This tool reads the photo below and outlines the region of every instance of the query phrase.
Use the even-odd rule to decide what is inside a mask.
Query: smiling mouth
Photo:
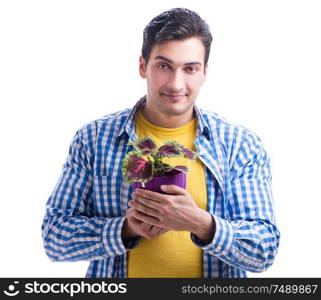
[[[167,94],[163,93],[162,96],[166,97],[166,98],[171,100],[173,101],[177,101],[182,99],[187,95],[185,94]]]

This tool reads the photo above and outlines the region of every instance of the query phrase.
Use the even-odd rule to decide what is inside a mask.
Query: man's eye
[[[161,69],[165,70],[169,68],[169,66],[165,64],[158,64],[158,68]]]
[[[194,67],[188,67],[184,70],[186,70],[190,73],[194,73],[198,71],[198,68]]]

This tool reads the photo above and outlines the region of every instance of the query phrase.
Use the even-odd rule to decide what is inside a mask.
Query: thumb
[[[167,193],[179,195],[184,195],[186,194],[186,190],[174,184],[170,184],[172,185],[161,185],[162,192],[163,191]]]

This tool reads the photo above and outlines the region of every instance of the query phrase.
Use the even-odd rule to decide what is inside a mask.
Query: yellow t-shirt
[[[151,240],[142,238],[138,246],[128,252],[127,269],[129,278],[160,277],[193,278],[201,278],[203,275],[203,254],[201,249],[193,244],[190,238],[190,232],[180,231],[169,231]],[[147,136],[152,137],[158,147],[163,144],[164,140],[175,140],[191,150],[196,151],[194,141],[197,130],[195,117],[192,121],[179,128],[164,128],[156,126],[146,120],[139,110],[136,122],[136,131],[138,139]],[[194,161],[183,158],[164,158],[163,161],[173,166],[178,165],[183,165],[187,166],[189,170],[187,174],[186,184],[186,188],[188,192],[193,198],[199,207],[206,210],[207,206],[207,195],[204,165],[198,158]]]

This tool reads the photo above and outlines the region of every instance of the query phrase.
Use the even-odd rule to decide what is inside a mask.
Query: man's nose
[[[178,70],[174,72],[173,71],[170,78],[167,84],[167,87],[172,90],[174,91],[172,92],[178,92],[185,89],[185,85],[184,78],[183,74]]]

